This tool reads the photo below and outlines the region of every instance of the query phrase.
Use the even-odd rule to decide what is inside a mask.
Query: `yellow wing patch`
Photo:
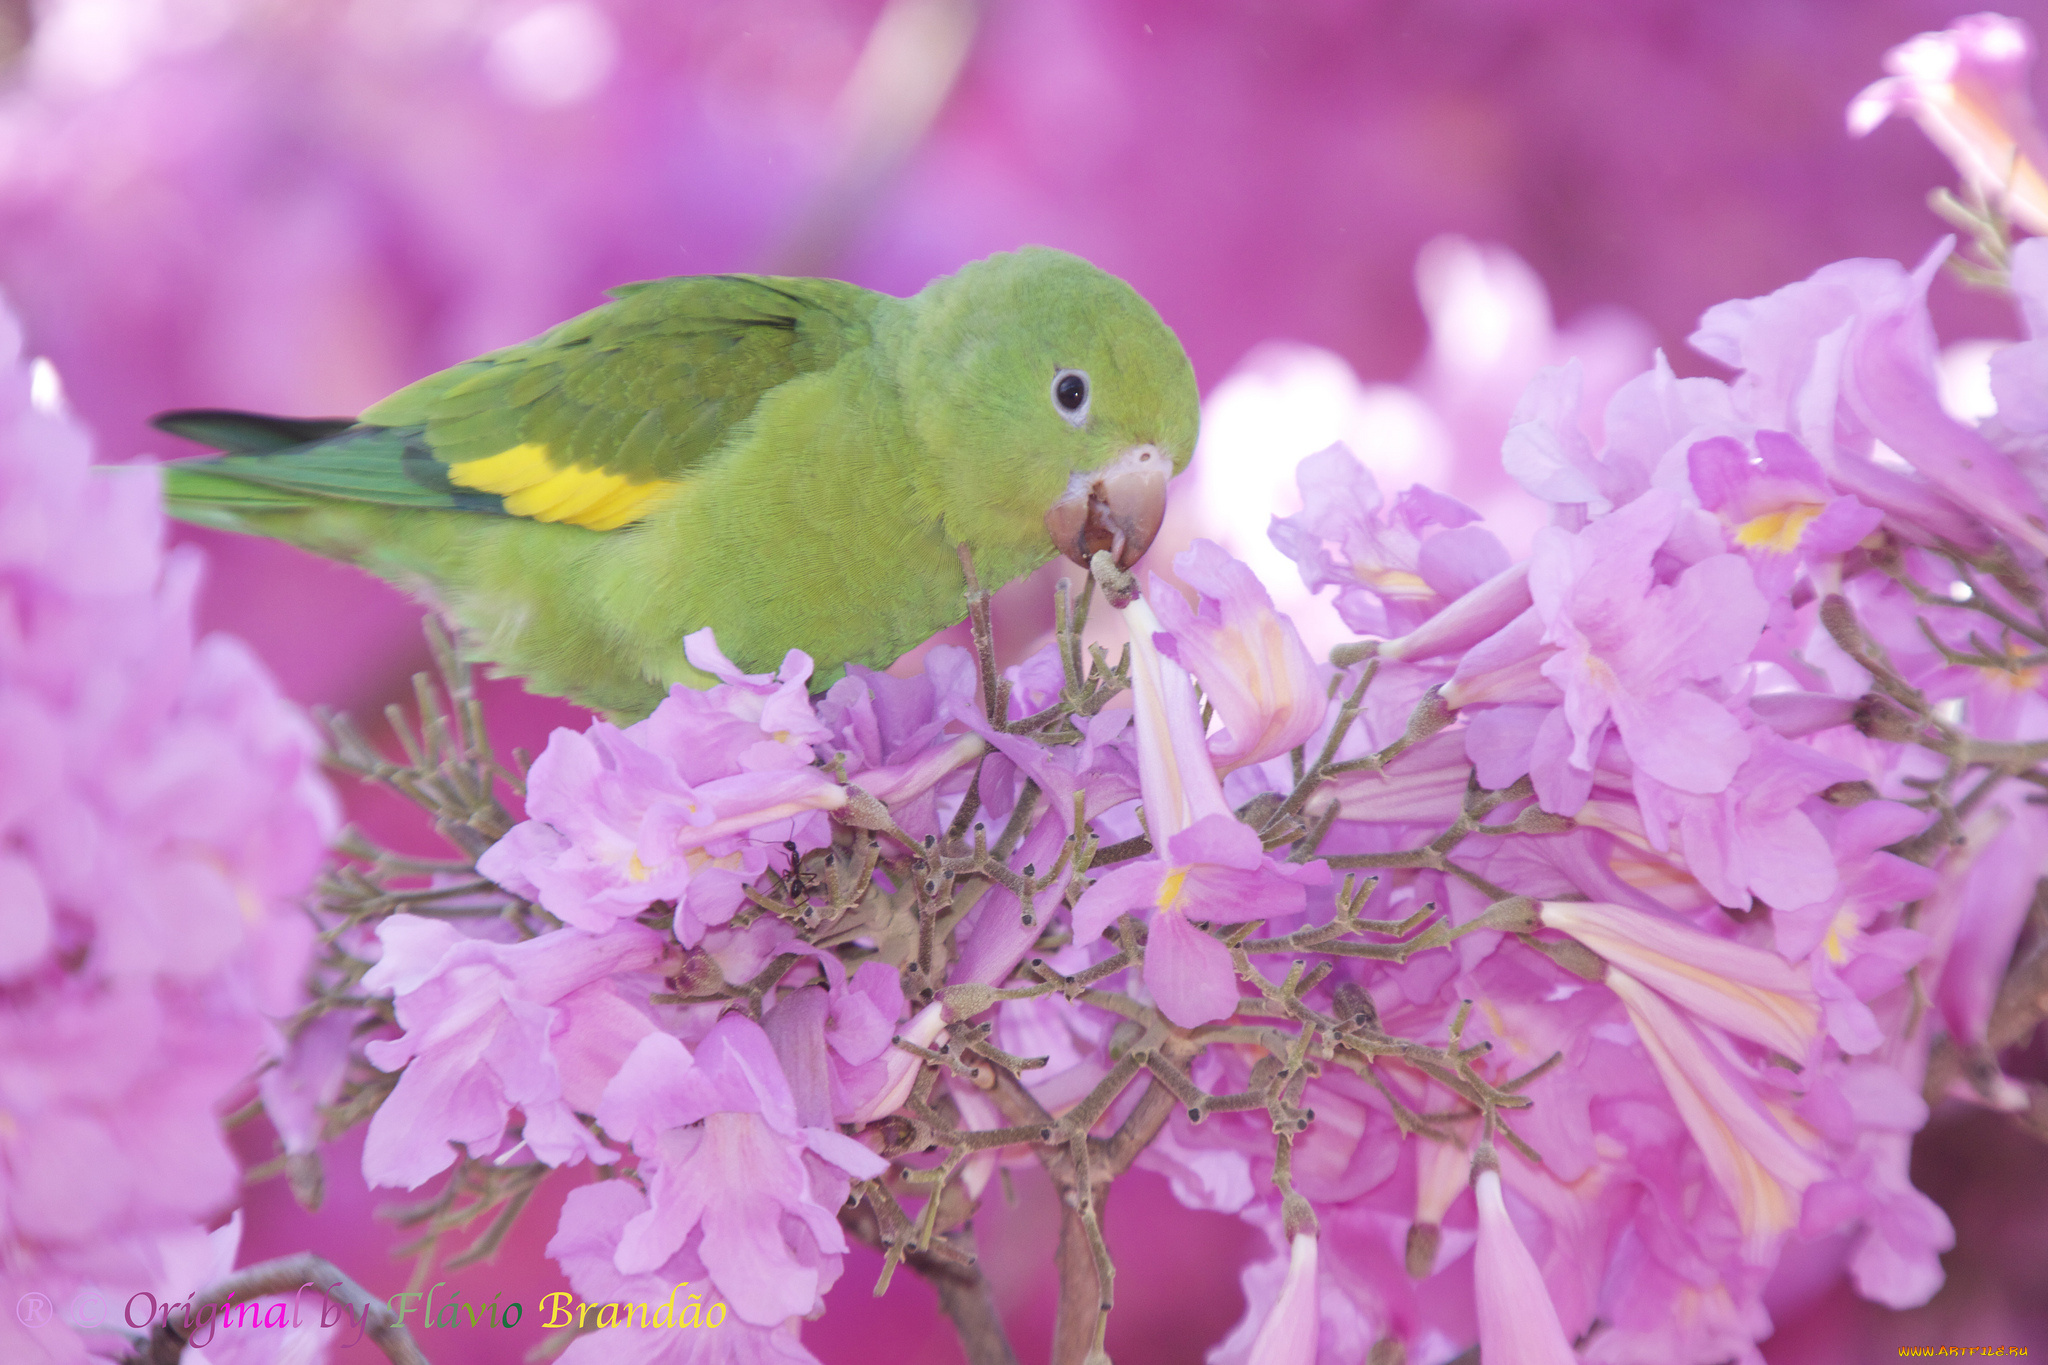
[[[559,521],[598,531],[615,529],[645,516],[651,505],[679,486],[673,481],[634,482],[623,475],[581,465],[557,466],[549,457],[546,445],[529,441],[484,458],[451,465],[449,479],[460,486],[502,496],[507,513],[546,522]]]

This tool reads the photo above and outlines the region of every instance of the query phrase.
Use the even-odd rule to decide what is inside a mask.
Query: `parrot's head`
[[[1094,552],[1106,549],[1126,568],[1148,548],[1165,515],[1167,480],[1186,466],[1197,437],[1200,397],[1184,350],[1153,308],[1126,283],[1069,254],[1039,247],[992,256],[930,285],[910,302],[910,325],[898,374],[913,434],[927,455],[930,474],[921,495],[932,502],[954,543],[1028,567],[1057,550],[1085,567]]]

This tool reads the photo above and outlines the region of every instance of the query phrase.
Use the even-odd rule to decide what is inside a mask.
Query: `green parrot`
[[[715,682],[684,659],[684,637],[710,625],[723,652],[747,671],[772,672],[791,647],[812,655],[823,687],[853,662],[879,667],[964,615],[963,552],[991,590],[1063,552],[1080,564],[1107,548],[1125,568],[1146,549],[1163,519],[1167,479],[1185,467],[1197,436],[1198,392],[1186,353],[1150,305],[1124,282],[1067,253],[1036,247],[975,262],[904,300],[833,280],[736,275],[673,278],[618,286],[607,303],[534,338],[425,377],[349,419],[303,420],[215,410],[166,412],[155,424],[224,453],[164,467],[170,513],[202,525],[266,535],[360,566],[422,597],[459,625],[466,656],[525,678],[529,687],[625,718],[644,716],[676,685]]]

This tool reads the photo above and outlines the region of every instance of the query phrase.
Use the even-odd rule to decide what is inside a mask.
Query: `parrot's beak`
[[[1046,513],[1045,524],[1055,548],[1085,569],[1096,551],[1110,550],[1120,568],[1127,568],[1146,552],[1163,522],[1172,462],[1164,452],[1149,444],[1129,448],[1100,470],[1075,472],[1065,493]]]

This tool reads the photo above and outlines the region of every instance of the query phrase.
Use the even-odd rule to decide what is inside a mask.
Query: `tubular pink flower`
[[[1533,604],[1476,644],[1465,649],[1441,695],[1445,705],[1453,710],[1493,703],[1554,704],[1563,698],[1562,690],[1544,673],[1545,665],[1558,651],[1545,640],[1545,622]]]
[[[1286,1275],[1279,1295],[1253,1343],[1246,1365],[1316,1365],[1318,1338],[1318,1237],[1306,1230],[1293,1235]]]
[[[1231,814],[1209,755],[1189,674],[1176,663],[1163,657],[1153,640],[1164,629],[1148,603],[1140,597],[1124,608],[1132,643],[1132,695],[1137,727],[1140,782],[1148,830],[1156,849],[1206,816]]]
[[[1406,1233],[1405,1268],[1410,1278],[1423,1279],[1432,1274],[1442,1257],[1442,1224],[1449,1209],[1469,1184],[1471,1160],[1462,1142],[1438,1141],[1423,1136],[1415,1142],[1415,1180],[1414,1215]],[[1425,1095],[1441,1095],[1440,1090],[1431,1084],[1423,1087]]]
[[[1620,998],[1712,1176],[1732,1204],[1744,1236],[1744,1255],[1754,1263],[1766,1263],[1779,1235],[1798,1227],[1801,1197],[1808,1186],[1827,1176],[1827,1168],[1768,1112],[1751,1084],[1737,1076],[1733,1065],[1704,1034],[1658,994],[1623,971],[1610,966],[1605,983]]]
[[[1304,886],[1329,880],[1326,863],[1281,864],[1266,854],[1257,833],[1231,813],[1204,743],[1190,677],[1152,643],[1158,621],[1142,599],[1125,608],[1132,634],[1132,679],[1141,787],[1150,839],[1160,856],[1115,867],[1086,891],[1072,913],[1077,945],[1092,942],[1123,913],[1150,912],[1150,933],[1143,979],[1168,1019],[1185,1028],[1230,1016],[1239,995],[1234,965],[1224,945],[1189,922],[1194,918],[1234,923],[1298,911],[1305,905]]]
[[[867,770],[860,775],[859,785],[877,799],[892,804],[914,799],[929,790],[948,774],[974,761],[987,750],[987,742],[978,735],[955,736],[950,742],[927,751],[914,760],[898,765]]]
[[[818,960],[827,977],[826,986],[779,990],[775,1004],[764,1013],[761,1022],[789,1081],[799,1123],[812,1127],[852,1119],[891,1088],[897,1079],[890,1060],[902,1050],[891,1046],[905,1004],[896,970],[883,962],[871,960],[843,978],[837,960],[827,954]],[[899,1096],[888,1108],[902,1104]]]
[[[866,1123],[895,1112],[907,1099],[922,1064],[917,1055],[893,1046],[879,1058],[886,1075],[882,1087],[873,1098],[857,1106],[845,1117],[853,1123]],[[935,1001],[918,1013],[900,1032],[904,1040],[929,1048],[944,1039],[945,1025],[942,1002]]]
[[[1860,92],[1847,109],[1847,125],[1852,136],[1864,136],[1893,114],[1909,114],[1983,200],[2032,232],[2048,234],[2048,139],[2037,122],[2028,92],[2028,74],[2034,54],[2032,36],[2024,23],[1998,14],[1982,13],[1957,19],[1947,31],[1921,34],[1890,50],[1883,63],[1890,74]]]
[[[1481,1357],[1489,1365],[1576,1365],[1577,1360],[1538,1267],[1514,1227],[1507,1210],[1497,1169],[1482,1169],[1473,1183],[1479,1223],[1473,1270]]]
[[[1200,540],[1173,562],[1178,575],[1201,595],[1197,607],[1190,608],[1180,594],[1155,582],[1152,599],[1168,632],[1173,656],[1198,677],[1224,728],[1207,745],[1218,770],[1225,772],[1285,753],[1307,740],[1320,725],[1327,707],[1327,691],[1293,623],[1275,612],[1269,594],[1250,569],[1210,541]]]
[[[679,802],[663,811],[666,821],[656,827],[672,834],[678,849],[701,849],[760,827],[814,812],[828,812],[844,808],[848,800],[847,790],[818,769],[798,768],[772,772],[745,773],[702,783],[688,801]]]
[[[1383,642],[1376,652],[1379,657],[1409,661],[1426,660],[1468,648],[1500,630],[1532,605],[1528,584],[1528,566],[1525,560],[1509,566],[1467,591],[1408,634]]]
[[[1344,820],[1397,823],[1455,820],[1466,796],[1471,769],[1466,750],[1467,730],[1449,729],[1430,736],[1400,754],[1382,770],[1362,769],[1342,774],[1322,787],[1322,792],[1340,800]]]
[[[1423,1139],[1417,1141],[1415,1220],[1419,1223],[1440,1225],[1448,1211],[1469,1181],[1470,1155],[1462,1144]],[[1428,1093],[1440,1097],[1444,1092],[1431,1086]]]
[[[1612,964],[1694,1014],[1799,1062],[1805,1059],[1819,1037],[1820,1010],[1807,974],[1770,952],[1736,943],[1638,910],[1607,903],[1545,902],[1540,913],[1545,926],[1568,934]]]

